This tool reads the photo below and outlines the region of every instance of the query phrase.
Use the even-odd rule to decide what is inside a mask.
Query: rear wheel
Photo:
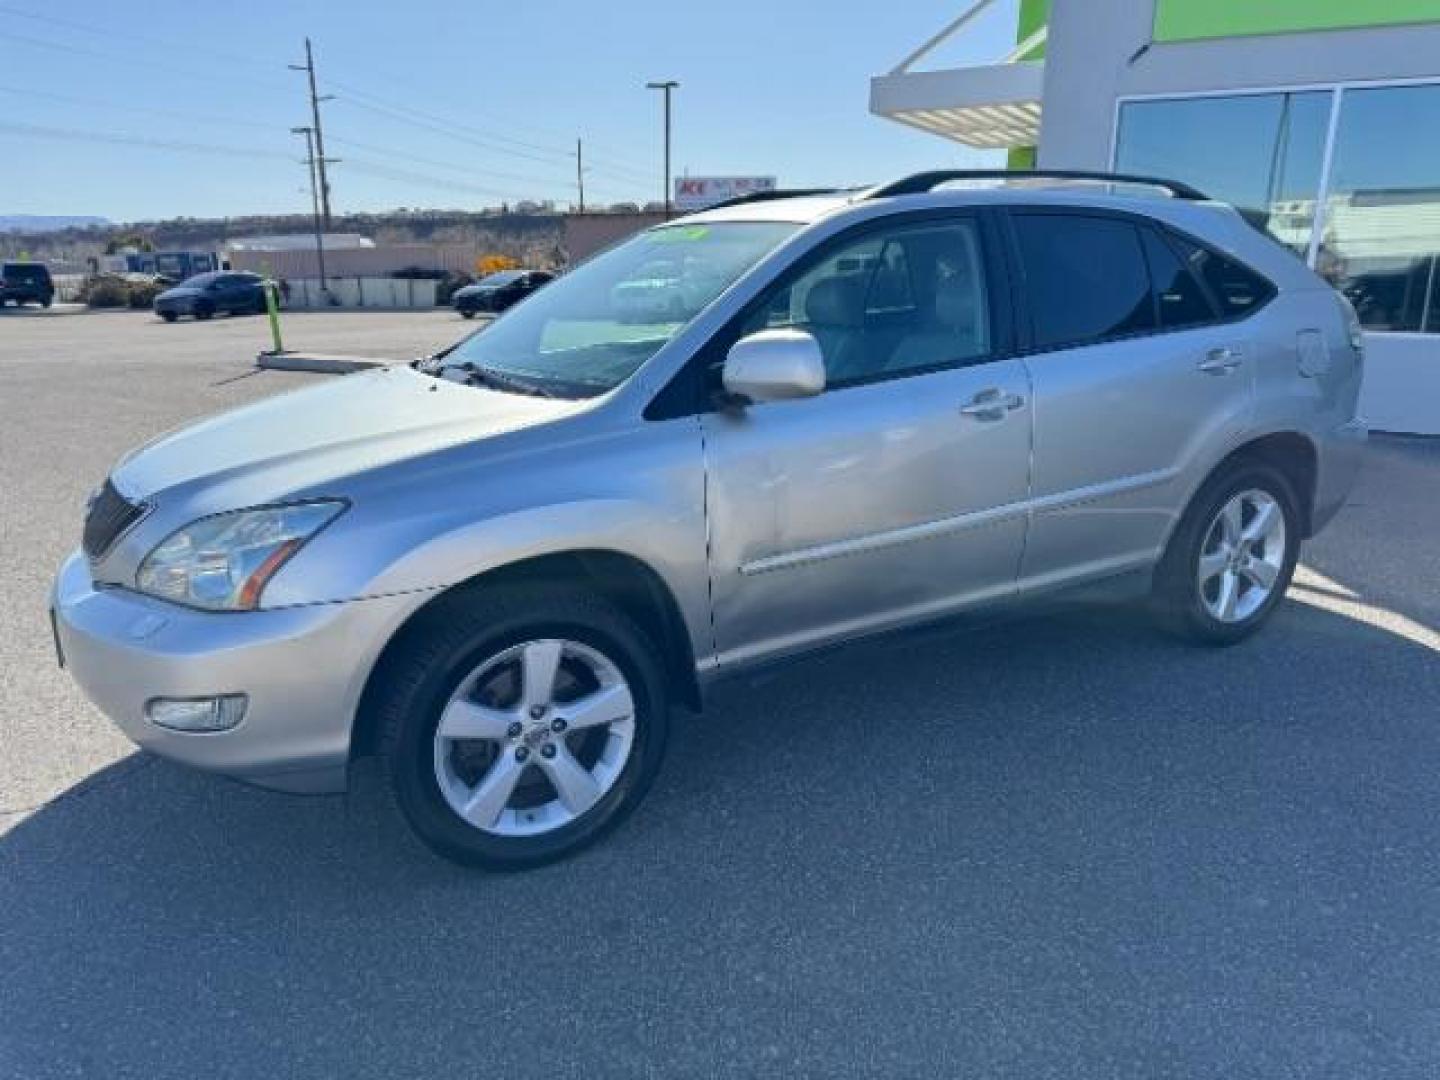
[[[1258,630],[1280,602],[1292,578],[1300,546],[1300,518],[1297,499],[1288,478],[1271,466],[1241,461],[1212,477],[1195,497],[1178,526],[1156,575],[1155,601],[1163,623],[1183,637],[1209,644],[1234,644]]]
[[[574,854],[615,827],[641,800],[659,768],[668,728],[665,688],[653,646],[623,612],[597,597],[560,587],[532,586],[467,591],[438,602],[384,673],[386,688],[379,706],[389,775],[398,804],[414,831],[436,852],[463,863],[497,869],[529,867]]]

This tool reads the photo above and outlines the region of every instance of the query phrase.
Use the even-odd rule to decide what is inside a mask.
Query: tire
[[[165,311],[160,313],[160,317],[167,323],[174,323],[178,317],[177,313],[173,311]]]
[[[193,317],[197,320],[207,320],[213,317],[215,312],[212,306],[206,304],[204,305],[196,305],[193,311]]]
[[[43,308],[48,309],[52,306],[53,301],[53,297],[47,297],[41,301]]]
[[[467,320],[473,319],[475,316],[475,311],[468,309],[462,309],[459,313],[461,317]]]
[[[1232,645],[1254,634],[1278,607],[1293,577],[1301,540],[1301,516],[1294,488],[1283,473],[1269,465],[1242,460],[1223,467],[1201,487],[1178,524],[1155,575],[1153,603],[1163,627],[1186,640],[1209,645]],[[1229,510],[1228,520],[1222,520],[1222,511]],[[1232,542],[1237,532],[1242,542]]]
[[[539,866],[575,854],[615,828],[643,798],[661,765],[668,732],[668,697],[656,648],[621,609],[573,587],[537,585],[466,589],[440,599],[410,629],[379,675],[383,682],[374,704],[391,792],[411,828],[434,852],[459,863],[497,871]],[[445,735],[441,721],[457,708],[457,717],[485,716],[485,737]],[[553,693],[537,698],[525,684],[533,656],[537,672],[546,670],[546,655],[556,655]],[[602,693],[625,714],[611,723],[581,728],[580,716],[610,715],[594,708]],[[466,818],[459,807],[475,808],[483,788],[503,792]],[[573,799],[566,800],[551,775],[568,775]],[[574,800],[576,764],[589,777]],[[524,703],[542,699],[550,702],[548,712]],[[564,730],[566,709],[572,709],[573,730]],[[447,719],[451,731],[472,729]],[[508,787],[494,782],[497,776],[512,778]]]

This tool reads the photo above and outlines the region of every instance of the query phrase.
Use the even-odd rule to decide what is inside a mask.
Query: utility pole
[[[583,155],[583,144],[581,139],[577,138],[576,145],[578,204],[579,213],[583,214],[585,210]]]
[[[671,163],[671,104],[672,92],[681,85],[675,80],[647,82],[646,88],[663,91],[664,100],[664,185],[663,190],[664,216],[668,220],[673,214]]]
[[[289,64],[290,69],[307,73],[312,116],[314,145],[311,155],[315,161],[318,175],[318,197],[324,224],[327,229],[331,224],[330,187],[325,167],[327,160],[325,156],[323,141],[323,132],[319,107],[320,102],[331,100],[333,95],[318,96],[311,41],[307,36],[305,42],[305,64]]]
[[[321,201],[320,200],[322,165],[324,159],[317,157],[315,137],[316,131],[310,126],[292,127],[292,133],[304,135],[306,141],[307,151],[306,163],[309,173],[312,198],[313,221],[321,296],[328,296],[324,251]]]

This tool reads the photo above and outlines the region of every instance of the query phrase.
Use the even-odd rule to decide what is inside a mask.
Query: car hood
[[[245,406],[161,436],[125,457],[112,475],[116,486],[128,497],[160,503],[182,502],[196,515],[263,504],[300,494],[346,495],[344,477],[415,456],[563,417],[586,407],[586,401],[537,398],[474,387],[428,376],[401,364],[349,376]]]
[[[175,300],[188,299],[201,295],[203,290],[192,287],[177,287],[164,290],[155,297],[156,302],[168,300]]]

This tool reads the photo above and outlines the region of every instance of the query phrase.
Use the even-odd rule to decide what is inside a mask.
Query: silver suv
[[[750,198],[649,230],[583,264],[444,353],[260,402],[157,439],[121,461],[89,506],[82,548],[61,568],[52,599],[61,657],[91,699],[140,745],[168,757],[286,791],[339,791],[357,754],[383,754],[396,801],[420,837],[449,858],[495,867],[537,864],[578,850],[614,826],[640,801],[660,766],[672,704],[699,709],[708,683],[748,665],[970,609],[1140,570],[1165,624],[1199,642],[1230,644],[1257,630],[1287,590],[1301,541],[1329,522],[1349,490],[1366,433],[1354,417],[1362,363],[1360,329],[1347,303],[1284,248],[1186,186],[1102,175],[979,186],[973,173],[929,173],[865,191]],[[660,259],[673,295],[633,305],[627,282],[653,293]]]

